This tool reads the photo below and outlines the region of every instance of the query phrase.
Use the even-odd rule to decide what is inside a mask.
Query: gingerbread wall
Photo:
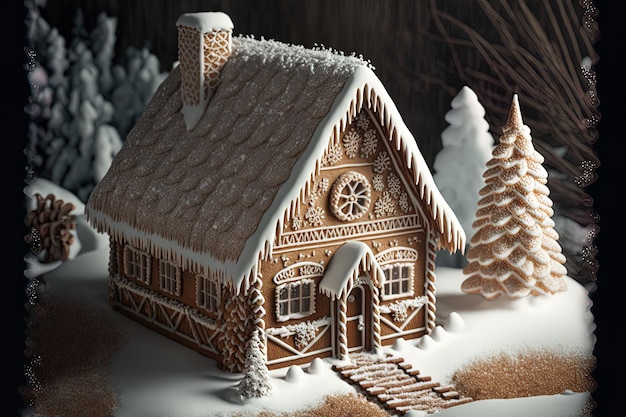
[[[270,368],[308,362],[314,357],[337,356],[339,349],[337,345],[340,321],[340,301],[333,300],[319,290],[325,271],[337,250],[347,241],[360,241],[367,245],[383,268],[405,264],[412,272],[410,294],[386,296],[382,287],[374,288],[367,279],[347,296],[345,309],[348,349],[371,348],[373,334],[378,332],[383,344],[390,344],[400,336],[408,339],[418,337],[427,332],[427,300],[425,293],[427,275],[430,229],[408,172],[403,166],[400,152],[391,147],[375,115],[363,108],[338,142],[329,144],[319,174],[312,179],[305,201],[301,201],[299,211],[286,222],[274,241],[273,258],[262,263],[263,291],[266,307],[264,323],[266,329],[268,361]],[[281,288],[303,282],[312,282],[314,306],[306,315],[282,315],[280,309]],[[364,303],[361,315],[354,309],[357,302]],[[372,308],[376,298],[379,303],[379,311]],[[360,274],[367,277],[370,271],[361,270]]]

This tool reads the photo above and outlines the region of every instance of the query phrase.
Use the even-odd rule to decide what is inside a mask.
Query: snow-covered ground
[[[141,325],[110,308],[108,301],[107,267],[108,259],[108,237],[96,234],[79,218],[79,238],[82,242],[81,249],[70,261],[52,266],[45,276],[49,283],[43,291],[88,302],[92,310],[101,314],[126,331],[128,338],[120,351],[116,352],[110,365],[114,390],[120,395],[121,405],[116,415],[120,417],[139,415],[189,417],[229,415],[236,412],[270,410],[288,412],[313,406],[327,394],[356,392],[354,388],[342,380],[331,368],[334,360],[317,360],[310,372],[306,366],[270,371],[272,390],[270,396],[242,401],[235,390],[242,375],[221,372],[214,361]],[[594,343],[594,325],[587,290],[568,277],[569,290],[549,297],[529,297],[514,301],[501,297],[493,302],[476,295],[464,295],[459,288],[464,277],[460,269],[438,267],[437,312],[440,323],[431,336],[424,337],[419,341],[400,341],[388,349],[437,381],[448,381],[452,371],[473,358],[496,352],[514,353],[524,346],[592,354]],[[574,417],[580,415],[591,393],[564,393],[556,395],[503,400],[484,400],[456,406],[433,415],[437,417],[504,416],[510,417],[536,415],[544,417]],[[55,191],[39,182],[35,188],[40,192]],[[34,267],[30,271],[31,276],[43,272]]]

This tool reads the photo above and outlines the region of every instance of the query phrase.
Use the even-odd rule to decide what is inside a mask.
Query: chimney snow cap
[[[198,12],[194,13],[186,13],[180,16],[176,22],[176,25],[184,25],[198,29],[199,32],[204,33],[211,31],[224,30],[233,30],[234,26],[232,20],[226,13],[220,12]]]

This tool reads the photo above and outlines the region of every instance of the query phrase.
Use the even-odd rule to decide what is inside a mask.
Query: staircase
[[[346,381],[359,387],[362,392],[372,401],[376,402],[383,408],[393,413],[403,416],[410,410],[419,410],[430,414],[455,405],[471,402],[471,398],[462,396],[450,385],[445,385],[432,381],[431,377],[420,375],[420,371],[412,369],[411,364],[405,362],[403,358],[387,354],[382,358],[366,352],[351,353],[351,363],[344,365],[336,365],[332,367]]]

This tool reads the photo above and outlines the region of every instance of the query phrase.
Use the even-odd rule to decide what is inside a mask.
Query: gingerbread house
[[[324,48],[309,49],[280,42],[233,35],[232,20],[224,13],[194,13],[182,15],[178,21],[179,62],[160,86],[86,205],[86,216],[94,227],[110,236],[110,302],[114,308],[216,360],[221,368],[237,373],[243,369],[246,342],[254,331],[260,330],[263,351],[270,369],[306,363],[317,357],[348,358],[352,351],[379,351],[399,338],[414,339],[429,333],[435,326],[435,255],[441,247],[453,252],[465,248],[465,232],[437,189],[416,142],[368,61]]]

